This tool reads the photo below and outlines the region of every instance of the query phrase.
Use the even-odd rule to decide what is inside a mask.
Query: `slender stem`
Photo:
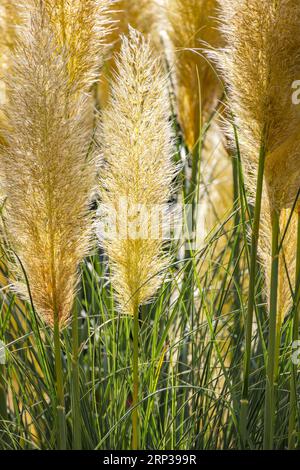
[[[79,374],[78,353],[79,349],[78,330],[78,309],[77,302],[74,308],[72,328],[72,344],[73,348],[72,361],[72,374],[73,378],[72,382],[73,402],[73,450],[81,450],[82,445],[81,438],[81,419],[80,396],[80,387]]]
[[[55,359],[56,381],[57,405],[57,415],[58,437],[58,450],[66,450],[66,427],[65,406],[64,399],[63,378],[62,361],[61,357],[60,334],[60,330],[59,323],[57,315],[55,315],[54,328],[54,339]]]
[[[7,413],[7,400],[6,387],[5,378],[6,368],[5,364],[0,364],[0,420],[6,421],[8,416]]]
[[[268,347],[267,364],[266,390],[265,405],[264,434],[264,450],[273,450],[274,442],[275,405],[274,382],[275,376],[276,354],[277,321],[278,280],[279,264],[279,252],[280,214],[278,211],[274,210],[271,215],[272,229],[272,261],[271,276],[270,299],[270,310]]]
[[[196,146],[193,155],[192,170],[191,183],[188,201],[191,206],[191,236],[187,242],[192,245],[188,248],[186,255],[186,259],[191,261],[187,263],[186,268],[187,268],[185,277],[189,280],[189,289],[186,290],[186,296],[185,294],[187,312],[190,312],[191,322],[191,328],[194,332],[195,309],[194,296],[195,282],[194,267],[193,260],[195,256],[197,237],[197,207],[199,200],[199,192],[201,173],[201,159],[202,137],[200,129],[199,132],[199,141]],[[194,357],[194,337],[192,337],[191,350],[192,357]],[[191,383],[194,384],[194,368],[191,368]],[[194,396],[191,404],[194,406]]]
[[[245,447],[247,442],[247,428],[249,399],[249,379],[250,369],[251,349],[252,333],[253,317],[255,305],[255,292],[256,280],[257,258],[258,245],[260,225],[261,205],[265,162],[266,152],[263,138],[260,151],[258,170],[256,191],[256,195],[251,242],[251,249],[249,281],[249,290],[246,321],[245,332],[245,347],[243,373],[243,384],[240,415],[240,427],[242,442],[242,446]]]
[[[132,450],[138,450],[139,446],[138,416],[138,410],[137,406],[138,402],[139,378],[138,358],[139,352],[139,318],[138,313],[139,311],[138,306],[135,310],[133,322],[133,400],[132,404],[133,408],[132,415]]]
[[[297,422],[296,418],[297,412],[297,367],[291,360],[290,394],[290,405],[289,428],[288,446],[290,450],[295,449],[297,442]],[[300,310],[299,306],[300,302],[300,211],[298,214],[297,246],[296,251],[296,269],[295,292],[295,298],[293,314],[293,324],[292,341],[294,342],[299,339],[299,324]]]
[[[240,282],[239,258],[240,248],[240,224],[239,201],[239,164],[237,156],[232,156],[232,164],[233,186],[233,201],[234,223],[234,238],[232,262],[234,271],[233,270],[234,288],[234,294],[233,307],[235,311],[234,320],[234,344],[236,352],[240,352],[240,344],[239,340],[240,326],[240,313],[239,315],[240,304],[238,290]],[[240,355],[238,353],[237,357]]]

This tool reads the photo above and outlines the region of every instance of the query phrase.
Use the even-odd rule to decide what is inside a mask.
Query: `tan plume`
[[[29,25],[21,29],[7,82],[8,102],[5,107],[9,130],[6,134],[7,147],[1,149],[1,180],[6,196],[5,224],[12,249],[16,256],[15,271],[17,290],[28,299],[28,291],[23,269],[27,276],[34,305],[46,322],[53,326],[55,315],[63,325],[70,314],[78,277],[78,265],[88,251],[90,243],[91,221],[88,209],[91,192],[94,186],[95,174],[92,156],[88,153],[91,136],[91,130],[87,116],[91,111],[89,97],[70,92],[70,86],[67,57],[59,52],[46,11],[40,2],[36,2],[35,7],[31,10]]]
[[[6,93],[4,80],[4,76],[7,72],[10,64],[10,54],[15,45],[16,37],[16,29],[21,20],[16,2],[12,2],[8,0],[2,0],[0,7],[0,105],[2,106],[6,100]],[[5,127],[6,118],[1,108],[0,113],[0,117],[1,127]],[[3,135],[0,135],[0,143],[4,145]]]
[[[250,178],[256,175],[259,153],[262,142],[266,150],[266,165],[265,178],[271,206],[279,210],[292,205],[300,184],[300,173],[297,169],[300,163],[300,135],[299,130],[300,108],[292,102],[292,84],[300,74],[300,37],[298,33],[300,22],[300,9],[298,0],[243,0],[239,1],[223,0],[219,2],[222,19],[222,28],[227,45],[219,54],[219,64],[228,87],[230,105],[235,117],[244,164]],[[285,177],[280,177],[284,171]]]
[[[103,114],[103,151],[106,167],[102,179],[101,197],[103,206],[111,213],[116,213],[117,231],[109,237],[104,237],[102,243],[109,257],[112,274],[112,280],[121,309],[125,313],[134,314],[138,306],[148,301],[161,283],[161,273],[166,266],[167,260],[163,253],[163,231],[160,224],[154,227],[158,232],[152,237],[152,219],[148,217],[151,211],[165,205],[168,201],[174,170],[171,159],[172,155],[172,134],[169,116],[167,81],[158,60],[154,58],[150,45],[137,31],[131,29],[129,38],[123,36],[121,52],[117,63],[118,75],[112,86],[112,96],[108,107]],[[130,227],[134,224],[138,233],[131,234]],[[168,219],[168,212],[164,207],[164,216]],[[139,235],[139,230],[146,230],[143,235]],[[125,210],[119,207],[125,204]]]
[[[68,70],[74,92],[74,83],[76,82],[78,90],[89,90],[90,86],[99,78],[99,73],[108,49],[108,36],[110,32],[111,24],[110,9],[114,1],[110,0],[45,0],[44,3],[50,18],[56,37],[59,48],[64,49],[68,57]]]
[[[156,4],[156,0],[115,0],[111,7],[111,11],[112,27],[108,39],[110,46],[109,56],[105,62],[104,71],[103,75],[99,84],[99,96],[101,107],[107,104],[109,97],[111,78],[116,68],[115,55],[120,52],[122,35],[129,35],[129,26],[149,36],[157,46],[159,42],[157,27],[158,21],[158,8]]]
[[[217,0],[167,0],[164,8],[166,16],[166,23],[172,51],[172,58],[178,106],[179,121],[182,127],[186,142],[191,151],[199,139],[201,123],[208,119],[222,93],[222,86],[213,65],[204,53],[205,49],[213,49],[221,45],[221,36],[217,28],[216,13]]]

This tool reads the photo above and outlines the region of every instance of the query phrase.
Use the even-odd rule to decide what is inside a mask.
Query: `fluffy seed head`
[[[15,264],[16,288],[28,299],[28,291],[23,272],[25,270],[36,310],[52,326],[57,314],[62,325],[70,313],[77,281],[77,268],[89,246],[91,223],[88,207],[95,176],[94,165],[88,153],[91,138],[87,115],[91,111],[88,99],[76,93],[67,94],[71,91],[66,57],[59,52],[46,12],[42,6],[37,5],[31,14],[30,25],[21,29],[7,82],[8,102],[5,108],[9,129],[6,135],[7,147],[1,149],[1,184],[6,195],[5,225],[7,229],[9,242],[18,259]]]
[[[190,150],[194,147],[199,137],[201,119],[207,120],[222,92],[221,85],[213,66],[205,55],[203,50],[219,47],[221,43],[221,36],[217,28],[216,15],[217,0],[167,0],[165,8],[167,28],[173,51],[173,56],[179,119],[184,133],[186,142]]]
[[[235,117],[243,159],[250,179],[256,172],[260,147],[263,140],[267,152],[265,177],[271,206],[277,210],[290,207],[293,203],[300,184],[300,139],[299,135],[300,107],[292,103],[292,83],[300,77],[300,5],[298,0],[221,0],[220,7],[223,34],[227,45],[218,55],[218,61],[229,89],[229,102]]]
[[[6,100],[6,93],[5,89],[4,76],[8,69],[10,60],[10,54],[14,47],[16,39],[16,28],[20,21],[19,12],[16,3],[8,0],[2,0],[0,7],[0,105],[2,106]],[[1,108],[0,113],[1,128],[5,126],[5,117]],[[4,144],[3,135],[0,135],[0,143]]]
[[[293,297],[292,293],[295,286],[296,258],[295,254],[297,246],[297,222],[298,218],[296,213],[292,213],[292,218],[290,219],[291,213],[291,209],[283,209],[280,218],[280,224],[281,240],[284,235],[284,240],[280,251],[279,260],[278,291],[278,310],[277,321],[280,326],[284,318],[290,311],[293,304]],[[264,267],[266,283],[266,297],[269,298],[271,273],[271,263],[272,259],[271,254],[272,249],[271,244],[272,237],[270,208],[267,196],[263,199],[261,223],[261,230],[259,246],[259,253]]]
[[[149,36],[157,44],[157,30],[158,10],[155,0],[127,0],[115,0],[110,9],[113,26],[108,37],[108,41],[110,45],[109,59],[105,61],[104,75],[101,79],[99,86],[100,101],[102,106],[106,105],[109,97],[109,93],[111,78],[116,68],[115,55],[120,52],[121,42],[122,35],[128,35],[129,31],[129,27],[136,29],[142,33]]]
[[[154,58],[149,42],[134,30],[130,30],[130,38],[123,37],[121,52],[117,64],[118,74],[112,86],[112,96],[108,107],[103,114],[103,126],[102,130],[103,152],[106,165],[101,183],[101,195],[102,203],[108,210],[116,213],[117,236],[105,237],[102,243],[109,257],[113,283],[121,309],[124,313],[134,314],[138,306],[146,302],[155,292],[161,281],[160,273],[166,265],[167,259],[163,255],[163,234],[161,230],[155,237],[150,234],[153,227],[151,218],[142,219],[143,215],[149,215],[152,210],[168,202],[171,182],[174,175],[174,168],[171,162],[172,144],[172,134],[169,113],[166,79],[162,71],[159,61]],[[130,224],[134,224],[137,230],[137,236],[130,231]],[[145,236],[140,236],[138,231],[146,228]],[[120,210],[123,201],[126,206],[125,211]]]
[[[296,0],[219,0],[222,22],[222,29],[227,46],[217,54],[218,62],[227,84],[229,98],[228,102],[233,112],[246,176],[246,181],[250,195],[255,195],[259,155],[261,146],[265,148],[266,155],[265,178],[262,201],[261,229],[259,252],[265,269],[268,294],[270,290],[271,243],[271,212],[275,210],[281,212],[280,227],[282,236],[286,226],[290,208],[293,204],[300,185],[300,135],[299,131],[300,115],[300,107],[295,105],[292,100],[292,84],[300,75],[300,3]],[[296,239],[296,217],[294,214],[279,257],[278,322],[280,323],[292,304],[291,286],[294,286]]]
[[[68,56],[68,68],[70,80],[73,84],[76,80],[78,90],[89,90],[90,86],[99,78],[99,71],[104,59],[107,49],[107,35],[109,34],[111,25],[110,14],[110,8],[113,2],[112,0],[45,0],[44,3],[52,23],[56,36],[60,48],[64,49]]]

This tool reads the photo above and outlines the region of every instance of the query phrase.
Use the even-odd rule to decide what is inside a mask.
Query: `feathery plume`
[[[59,52],[44,7],[38,1],[31,13],[30,25],[21,29],[9,74],[6,80],[8,102],[5,107],[9,130],[5,135],[8,146],[1,148],[1,181],[6,197],[5,223],[10,243],[20,262],[15,263],[16,289],[28,299],[28,292],[23,270],[26,274],[35,308],[48,324],[53,325],[56,316],[62,326],[69,316],[76,286],[78,265],[89,249],[91,225],[88,207],[95,176],[93,159],[87,154],[92,133],[86,115],[91,111],[90,102],[86,97],[73,93],[69,95],[70,87],[67,58]]]
[[[158,9],[156,4],[156,0],[141,0],[138,2],[135,0],[115,0],[110,9],[113,26],[108,37],[108,42],[110,45],[109,57],[105,62],[104,73],[99,84],[99,97],[101,105],[104,106],[108,103],[111,79],[116,68],[115,56],[120,52],[121,42],[122,35],[128,35],[129,31],[129,26],[150,37],[156,46],[158,42],[157,28],[158,14]]]
[[[216,13],[217,0],[167,0],[164,10],[166,17],[166,25],[172,48],[172,62],[174,62],[174,70],[179,119],[188,146],[191,151],[197,142],[200,133],[201,119],[208,119],[222,93],[221,85],[213,66],[204,55],[203,50],[208,49],[213,49],[221,45],[221,36],[217,28]]]
[[[142,220],[143,214],[147,216],[168,202],[171,183],[175,171],[171,162],[172,144],[172,134],[168,106],[167,83],[158,60],[154,58],[149,42],[131,28],[129,38],[123,36],[121,52],[117,62],[118,74],[112,86],[112,96],[108,107],[103,114],[103,152],[106,165],[102,180],[101,196],[104,207],[116,213],[118,230],[116,236],[104,237],[103,245],[109,257],[112,274],[112,280],[121,309],[124,313],[134,315],[138,306],[147,302],[155,292],[161,281],[160,272],[166,267],[167,259],[163,254],[163,234],[160,230],[156,236],[152,236],[151,218]],[[131,224],[136,224],[137,234],[129,232]],[[121,201],[125,201],[125,211],[120,211]],[[139,235],[142,228],[146,229],[145,235]]]
[[[300,107],[292,103],[292,84],[300,75],[300,37],[298,33],[300,22],[300,8],[298,0],[280,0],[276,1],[262,0],[221,0],[219,5],[222,19],[222,28],[227,45],[224,49],[217,53],[218,63],[228,86],[229,98],[238,130],[241,152],[248,177],[249,189],[253,188],[253,177],[256,177],[260,148],[263,140],[266,153],[265,181],[272,210],[291,207],[295,199],[300,183],[300,173],[298,169],[300,162],[300,134],[298,129],[300,116]]]
[[[2,106],[6,100],[6,93],[5,89],[4,76],[8,69],[10,60],[9,61],[10,54],[14,47],[16,39],[16,28],[20,21],[19,12],[15,2],[4,0],[2,0],[0,7],[0,105]],[[0,117],[1,127],[5,127],[5,117],[1,109],[0,111]],[[3,135],[0,135],[0,143],[4,145]]]
[[[297,233],[297,225],[298,217],[295,211],[292,215],[290,209],[285,209],[281,211],[280,222],[280,232],[284,238],[283,245],[279,255],[278,297],[278,302],[277,325],[280,327],[285,316],[289,313],[293,303],[293,291],[295,284],[296,263]],[[266,290],[267,295],[270,291],[271,279],[271,273],[270,271],[272,258],[271,255],[271,243],[272,239],[271,220],[270,208],[267,197],[263,199],[261,229],[259,250],[262,263],[265,268]]]
[[[108,46],[108,35],[111,27],[110,8],[113,0],[45,0],[44,3],[55,31],[57,41],[61,49],[65,49],[68,56],[68,68],[71,84],[76,83],[76,91],[80,90],[88,90],[94,82],[98,79],[100,67],[102,66]]]

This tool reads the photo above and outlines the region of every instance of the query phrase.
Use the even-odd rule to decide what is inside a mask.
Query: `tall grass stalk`
[[[245,446],[247,441],[247,427],[249,398],[249,379],[250,371],[251,349],[252,337],[253,317],[255,306],[257,259],[260,224],[261,208],[264,174],[264,170],[266,154],[265,146],[263,137],[260,151],[258,169],[254,215],[252,230],[251,241],[250,267],[249,278],[249,287],[247,311],[245,330],[245,347],[243,373],[243,383],[240,416],[240,429],[243,447]]]
[[[288,444],[289,449],[292,450],[296,448],[298,431],[298,419],[297,412],[298,408],[297,401],[297,366],[291,361],[290,391],[289,417]],[[298,341],[299,337],[300,297],[300,213],[298,213],[297,241],[296,252],[296,267],[295,298],[293,310],[292,340],[292,342]]]
[[[233,262],[234,270],[233,274],[234,284],[234,301],[233,301],[235,313],[234,324],[234,337],[238,339],[238,335],[240,328],[241,321],[240,320],[239,310],[240,302],[238,290],[240,282],[239,258],[240,254],[240,223],[241,219],[239,207],[240,205],[240,191],[239,170],[239,166],[238,155],[232,155],[232,162],[233,196],[233,205],[234,223],[233,221],[235,235],[234,239],[233,256]]]
[[[57,405],[56,403],[57,417],[57,429],[58,433],[57,448],[60,450],[65,450],[67,445],[66,428],[65,402],[64,397],[63,373],[62,364],[61,350],[60,341],[60,329],[58,317],[59,316],[55,315],[54,324],[54,345],[55,361],[56,381]]]
[[[138,450],[139,448],[138,409],[139,382],[139,367],[138,363],[139,357],[139,308],[137,305],[133,318],[133,393],[132,408],[133,406],[132,415],[132,450]]]
[[[271,275],[270,298],[270,310],[268,346],[267,363],[266,389],[265,404],[264,429],[264,450],[272,450],[274,445],[275,404],[274,381],[276,374],[276,361],[278,366],[276,349],[277,331],[277,312],[278,290],[279,255],[280,216],[279,211],[273,210],[271,214],[272,232],[272,262]]]
[[[78,322],[78,306],[76,301],[72,321],[72,385],[73,419],[73,450],[81,450],[81,416],[80,393],[80,388],[79,365],[79,345]]]
[[[8,416],[7,413],[7,400],[6,385],[5,378],[6,372],[6,368],[5,364],[0,364],[0,420],[2,421],[6,421]]]

